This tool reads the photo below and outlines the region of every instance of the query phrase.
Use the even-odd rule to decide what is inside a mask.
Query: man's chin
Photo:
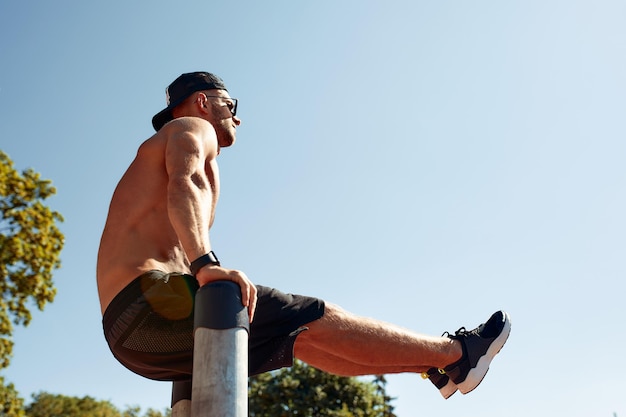
[[[226,148],[232,146],[236,141],[236,139],[234,138],[231,140],[223,141],[223,143],[219,143],[219,146],[222,148]]]

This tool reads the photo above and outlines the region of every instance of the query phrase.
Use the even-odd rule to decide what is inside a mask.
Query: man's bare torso
[[[170,220],[168,213],[168,175],[166,170],[165,153],[168,132],[165,128],[141,145],[135,158],[118,184],[111,202],[98,253],[97,272],[98,289],[103,312],[114,297],[128,284],[144,272],[155,269],[167,272],[187,272],[189,262]],[[217,174],[216,161],[211,159],[208,171]],[[214,200],[210,207],[212,220],[215,204]],[[212,183],[217,182],[217,178],[211,178]]]

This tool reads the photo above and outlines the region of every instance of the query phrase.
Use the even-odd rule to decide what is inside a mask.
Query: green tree
[[[0,416],[5,417],[25,417],[23,406],[24,401],[23,400],[15,389],[13,384],[10,383],[5,385],[4,377],[0,377]]]
[[[33,396],[33,400],[31,404],[26,407],[26,412],[25,417],[140,417],[140,407],[128,407],[123,413],[108,401],[100,401],[88,396],[82,398],[41,392]],[[143,417],[171,417],[171,411],[166,409],[163,413],[149,408]]]
[[[121,417],[120,412],[109,401],[98,401],[88,396],[82,398],[57,395],[41,392],[33,396],[33,401],[30,405],[26,407],[26,417]]]
[[[394,417],[393,408],[389,403],[392,399],[384,393],[386,381],[383,377],[377,377],[372,383],[358,378],[337,376],[323,372],[296,360],[292,368],[286,368],[270,373],[266,373],[250,378],[249,399],[250,417],[289,417],[293,416],[310,417]]]
[[[60,254],[65,238],[56,225],[64,220],[61,215],[44,205],[43,201],[57,192],[50,181],[41,179],[39,174],[30,169],[24,170],[21,174],[14,169],[12,160],[0,150],[0,369],[6,368],[10,363],[13,347],[13,324],[28,326],[32,317],[29,309],[32,302],[42,311],[47,302],[52,302],[56,292],[52,280],[52,271],[60,267]],[[19,399],[12,385],[5,385],[5,381],[1,378],[0,395],[1,402],[0,417],[22,417],[15,405]]]
[[[146,412],[143,417],[171,417],[171,409],[167,409],[162,413],[156,410],[149,408]]]

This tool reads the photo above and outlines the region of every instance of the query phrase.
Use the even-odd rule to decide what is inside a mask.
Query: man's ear
[[[199,103],[200,107],[204,107],[204,103],[207,101],[206,96],[202,93],[198,93],[196,97],[195,102]]]
[[[196,101],[199,103],[200,109],[203,112],[208,112],[209,110],[208,104],[208,99],[205,93],[199,93]]]

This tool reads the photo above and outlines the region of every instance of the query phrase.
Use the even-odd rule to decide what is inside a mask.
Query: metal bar
[[[189,381],[173,381],[171,406],[172,410],[172,417],[191,417],[191,399],[192,383],[190,379]]]
[[[194,345],[191,412],[193,417],[248,417],[247,383],[248,379],[248,338],[249,326],[247,309],[242,305],[240,287],[236,284],[225,280],[208,284],[199,289],[195,297],[194,336]]]

